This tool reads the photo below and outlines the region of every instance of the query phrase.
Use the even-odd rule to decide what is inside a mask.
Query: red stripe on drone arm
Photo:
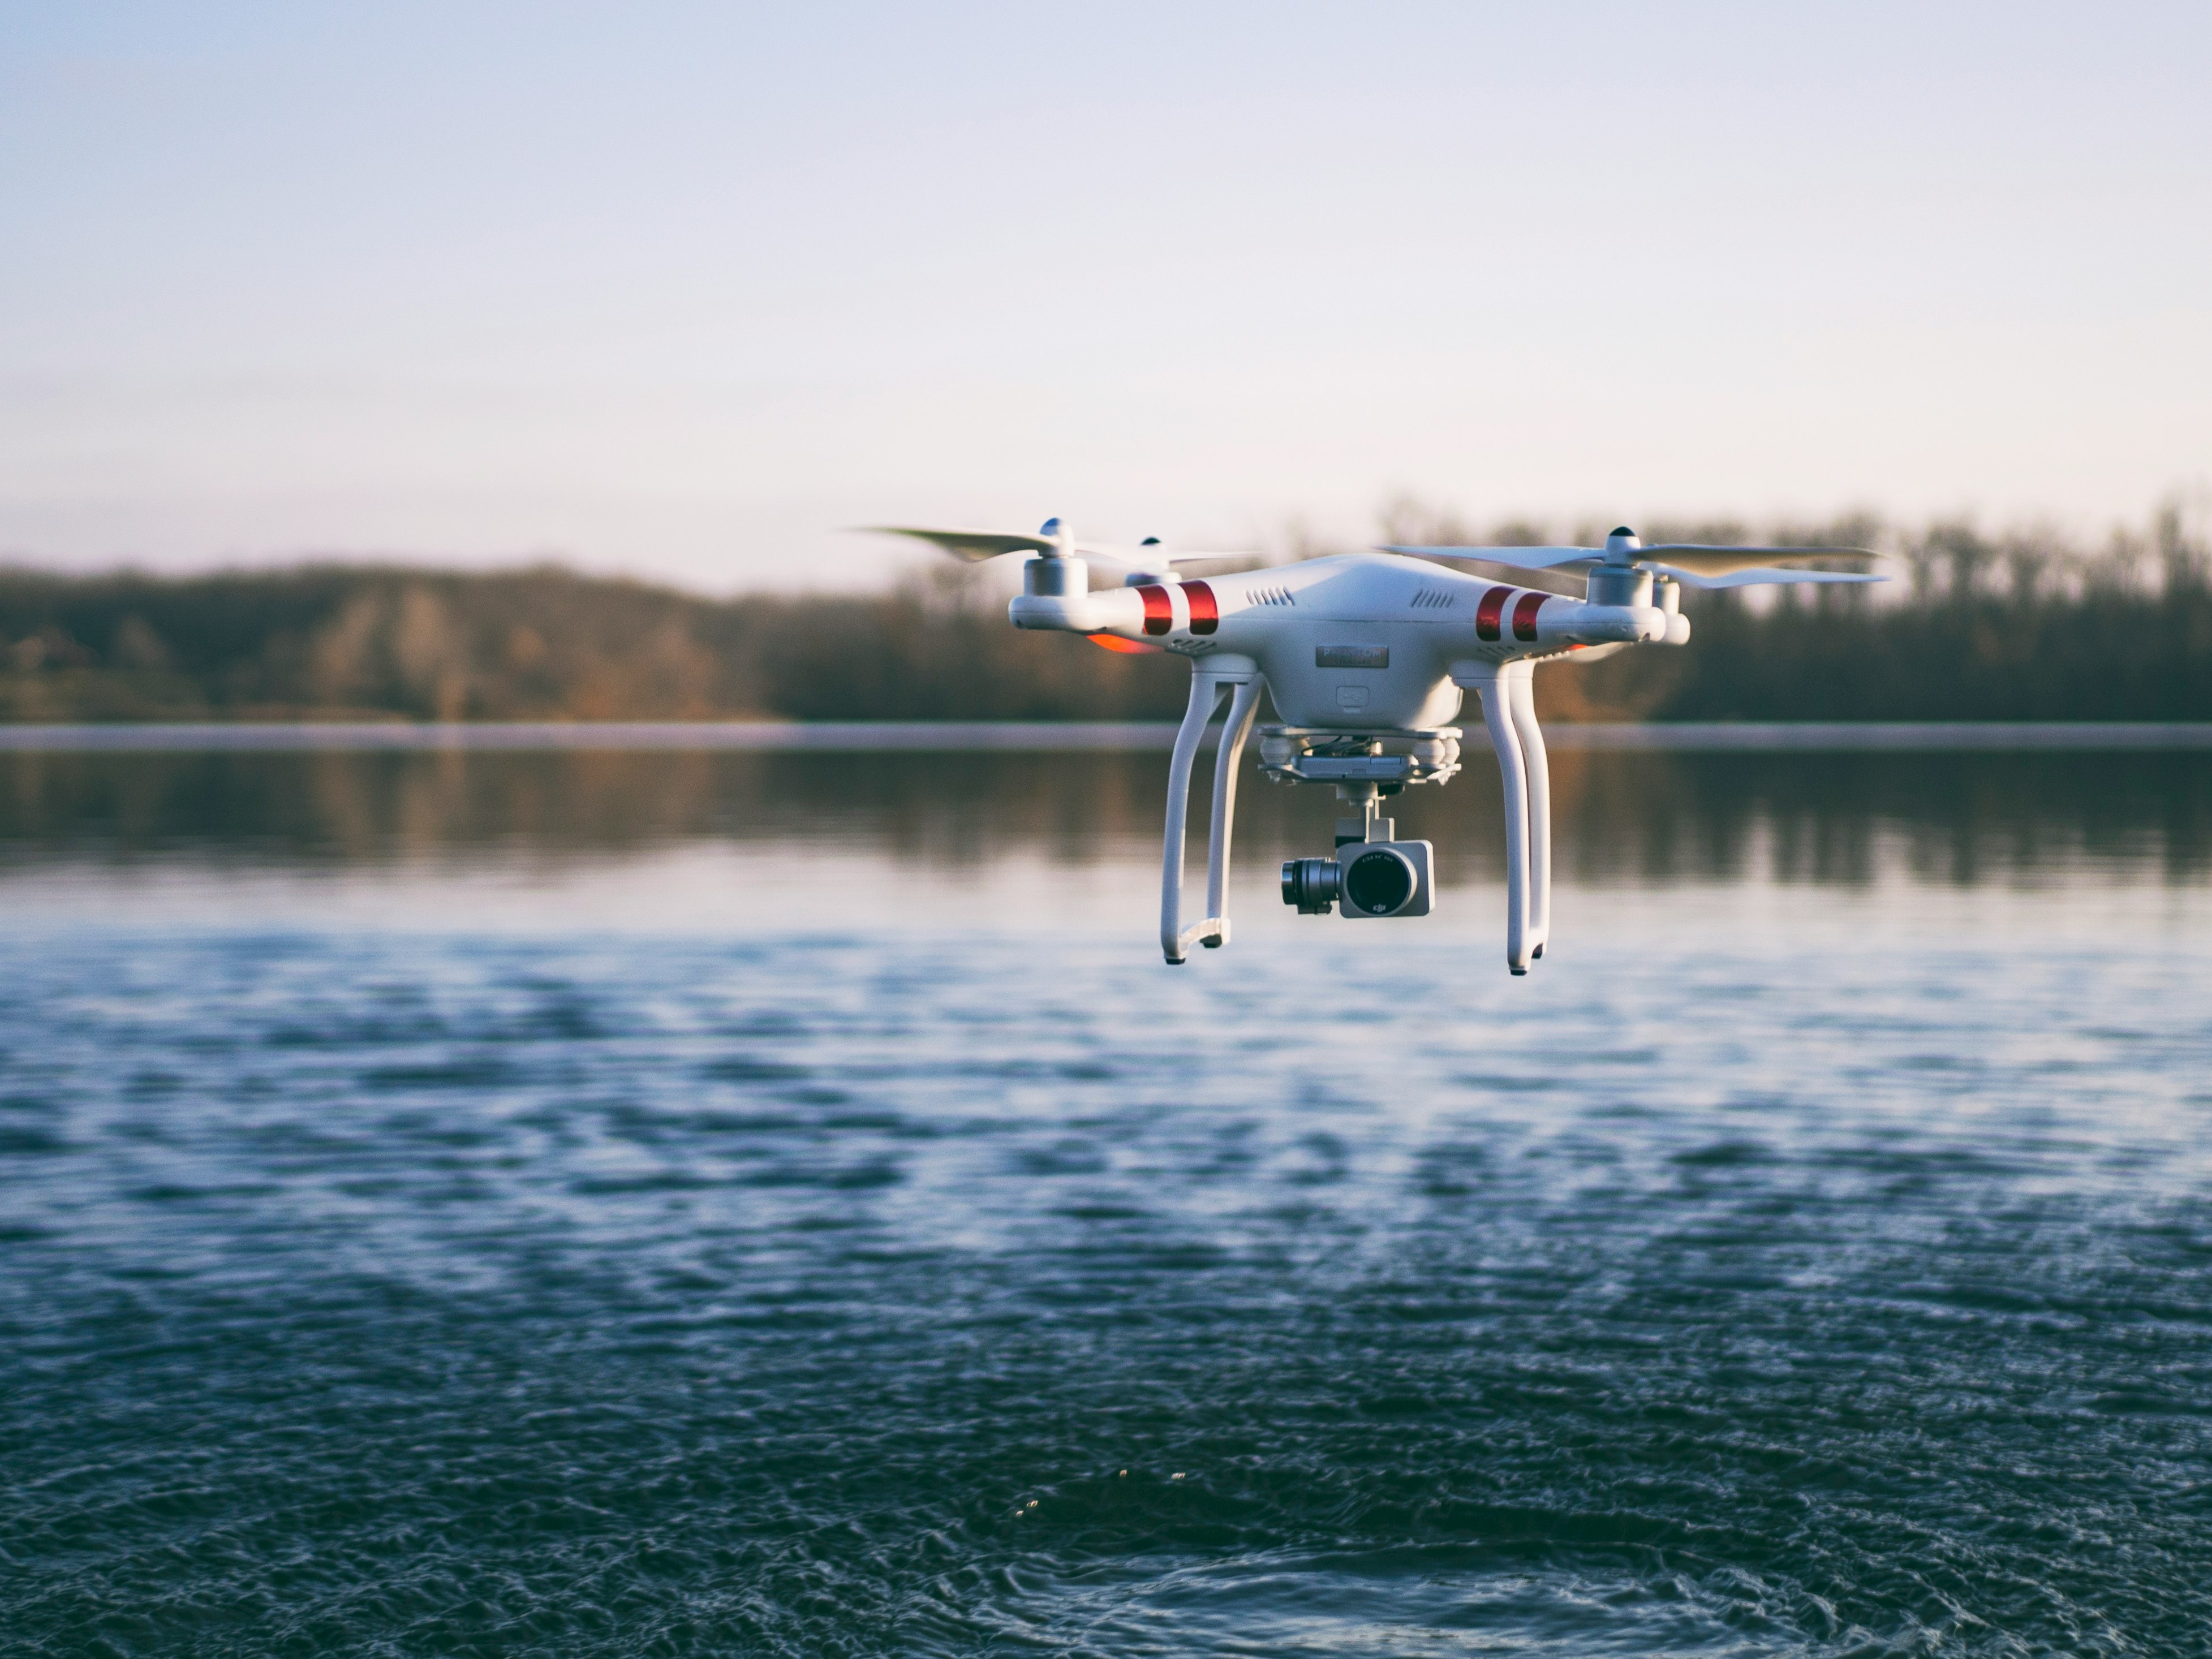
[[[1149,584],[1142,586],[1137,590],[1143,602],[1145,616],[1144,627],[1146,634],[1157,635],[1168,633],[1172,624],[1173,609],[1171,599],[1164,586]]]
[[[1209,635],[1216,632],[1218,623],[1218,612],[1216,597],[1207,583],[1201,580],[1182,583],[1189,610],[1189,630],[1195,635]]]
[[[1530,592],[1523,595],[1515,606],[1513,615],[1513,629],[1516,639],[1525,641],[1535,641],[1538,637],[1536,622],[1538,611],[1551,595],[1539,592]]]
[[[1498,641],[1501,634],[1501,621],[1505,604],[1513,591],[1504,586],[1494,586],[1487,591],[1480,602],[1476,615],[1476,629],[1479,639],[1487,641]]]

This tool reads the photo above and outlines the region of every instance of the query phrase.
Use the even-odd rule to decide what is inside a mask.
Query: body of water
[[[1230,948],[1167,969],[1155,940],[1162,757],[1147,753],[17,753],[0,779],[0,1648],[33,1654],[2190,1654],[2212,1651],[2212,755],[2074,753],[1563,754],[1554,943],[1525,980],[1504,973],[1496,781],[1486,767],[1400,804],[1400,832],[1434,839],[1444,879],[1435,917],[1363,927],[1284,910],[1275,862],[1327,849],[1335,805],[1322,791],[1248,787]]]

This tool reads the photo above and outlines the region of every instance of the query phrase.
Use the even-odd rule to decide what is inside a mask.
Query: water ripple
[[[1570,991],[1468,986],[1440,945],[1246,954],[1230,972],[1165,975],[1115,938],[955,934],[546,939],[209,932],[52,940],[10,975],[0,1096],[7,1272],[0,1277],[0,1615],[28,1652],[2026,1653],[2204,1651],[2212,1614],[2212,1030],[2199,994],[2212,958],[2185,938],[2150,966],[2089,945],[1824,948],[1817,988],[1772,973],[1773,939],[1715,935],[1580,966]]]

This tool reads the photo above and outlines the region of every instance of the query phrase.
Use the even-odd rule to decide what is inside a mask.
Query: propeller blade
[[[1662,562],[1653,562],[1653,568],[1692,588],[1703,590],[1725,589],[1752,586],[1792,583],[1864,583],[1885,581],[1889,579],[1880,574],[1786,569],[1765,566],[1736,569],[1712,575]]]
[[[968,562],[978,562],[1012,552],[1057,553],[1058,543],[1038,536],[969,530],[897,526],[866,526],[867,532],[902,536],[927,542],[954,557]]]
[[[1658,544],[1630,548],[1634,562],[1701,590],[1791,582],[1865,582],[1887,580],[1879,575],[1778,568],[1780,562],[1824,556],[1874,556],[1869,549],[1835,547],[1723,546],[1685,544]],[[1565,547],[1386,546],[1380,550],[1407,555],[1475,562],[1534,571],[1587,569],[1605,560],[1602,550]]]
[[[1155,570],[1180,564],[1221,560],[1250,560],[1261,556],[1254,552],[1214,551],[1189,551],[1169,554],[1156,544],[1131,547],[1087,543],[1076,544],[1076,553],[1085,557],[1118,564],[1138,569]]]
[[[1637,560],[1713,577],[1753,568],[1765,568],[1804,558],[1838,556],[1874,557],[1871,550],[1844,547],[1804,547],[1657,544],[1644,545],[1636,550]]]
[[[921,539],[963,562],[978,562],[1011,553],[1055,554],[1060,551],[1060,543],[1039,535],[909,526],[865,526],[865,532]],[[1160,570],[1186,562],[1258,558],[1258,555],[1248,552],[1217,551],[1166,552],[1156,544],[1131,548],[1084,542],[1076,544],[1073,550],[1082,557],[1136,570]]]
[[[1547,546],[1503,546],[1499,547],[1383,545],[1377,550],[1399,555],[1473,561],[1531,570],[1555,569],[1580,563],[1594,563],[1603,558],[1602,550],[1583,547]]]

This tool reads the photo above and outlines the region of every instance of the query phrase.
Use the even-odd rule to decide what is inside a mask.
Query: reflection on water
[[[622,854],[696,842],[843,846],[943,868],[987,864],[1018,854],[1072,865],[1144,857],[1158,834],[1166,760],[1154,754],[458,753],[17,755],[0,758],[0,855],[18,872],[54,855],[130,861],[162,854],[307,865],[504,855]],[[1575,881],[1773,878],[1863,884],[1888,860],[1918,880],[1968,884],[2092,865],[2168,882],[2201,883],[2212,870],[2212,754],[1567,754],[1553,761],[1561,865]],[[1450,785],[1411,790],[1395,804],[1401,835],[1433,839],[1445,853],[1445,873],[1495,877],[1504,860],[1496,774],[1481,757]],[[1336,805],[1323,788],[1270,787],[1250,773],[1239,805],[1239,845],[1249,869],[1326,844]]]
[[[1235,945],[1169,970],[1151,937],[1160,757],[469,755],[13,757],[0,802],[0,1631],[33,1653],[748,1654],[2171,1654],[2203,1651],[2212,1606],[2212,757],[1574,757],[1560,761],[1567,882],[1553,958],[1519,981],[1499,961],[1495,781],[1480,770],[1400,809],[1460,884],[1433,920],[1396,928],[1287,915],[1268,891],[1272,860],[1327,840],[1328,795],[1251,787]]]

